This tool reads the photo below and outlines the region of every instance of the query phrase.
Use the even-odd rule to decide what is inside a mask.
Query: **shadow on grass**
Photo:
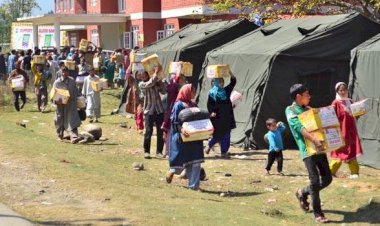
[[[35,224],[42,225],[48,225],[46,226],[55,225],[65,225],[69,226],[72,225],[78,225],[91,226],[96,225],[102,223],[112,223],[112,225],[119,226],[127,226],[132,225],[125,220],[127,219],[121,218],[106,218],[102,219],[85,219],[81,220],[63,221],[40,221],[34,222]]]
[[[361,207],[355,212],[346,211],[338,210],[326,210],[323,212],[329,213],[343,215],[343,220],[339,221],[331,221],[329,222],[336,223],[359,223],[376,224],[380,224],[380,215],[378,211],[379,211],[380,207],[380,202],[376,201],[372,202],[372,200],[370,203],[366,205]]]
[[[9,218],[15,218],[22,219],[23,221],[31,223],[31,221],[30,221],[26,218],[21,216],[13,215],[0,214],[0,223],[2,219]]]
[[[202,193],[210,194],[214,195],[218,195],[219,197],[222,193],[226,196],[224,197],[247,197],[259,195],[262,193],[254,192],[242,192],[224,191],[214,191],[201,189]]]
[[[99,142],[103,142],[101,141],[95,141],[97,142],[87,143],[83,145],[97,146],[101,145],[108,146],[116,146],[120,144],[118,143],[96,143]]]

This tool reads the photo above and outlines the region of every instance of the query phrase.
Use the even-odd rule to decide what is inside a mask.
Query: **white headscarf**
[[[338,92],[338,90],[341,85],[346,85],[344,86],[348,87],[346,83],[342,82],[338,82],[335,86],[336,98],[338,100],[346,100],[350,99],[348,98],[348,94],[347,92],[347,96],[341,96]]]

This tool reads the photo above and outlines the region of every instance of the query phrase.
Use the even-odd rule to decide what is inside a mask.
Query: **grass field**
[[[306,185],[308,181],[305,169],[297,151],[288,149],[284,153],[284,177],[275,175],[267,176],[263,175],[267,151],[243,151],[237,148],[232,149],[233,159],[223,160],[217,157],[219,150],[207,156],[204,166],[208,180],[201,183],[202,193],[186,189],[186,181],[175,178],[171,184],[166,184],[164,176],[168,166],[167,160],[161,159],[144,160],[142,156],[142,136],[135,132],[133,120],[117,115],[110,115],[111,110],[118,106],[120,90],[105,90],[102,95],[102,113],[101,124],[104,136],[109,140],[85,145],[74,145],[57,141],[53,124],[54,112],[41,113],[36,111],[34,95],[28,92],[28,103],[22,111],[18,113],[13,109],[9,90],[0,86],[0,195],[0,201],[29,219],[40,225],[314,225],[312,213],[305,213],[301,211],[294,196],[296,189]],[[331,225],[369,225],[380,224],[380,171],[362,166],[359,180],[338,178],[325,190],[320,193],[326,215],[332,221]],[[133,171],[132,164],[137,161],[144,163],[145,171]],[[123,128],[118,125],[124,121],[133,128]],[[22,121],[26,122],[26,129],[16,124]],[[343,165],[341,173],[347,175],[347,166]],[[152,154],[155,150],[155,139],[152,141]]]

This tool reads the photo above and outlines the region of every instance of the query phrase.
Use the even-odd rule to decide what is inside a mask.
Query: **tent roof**
[[[146,52],[169,51],[175,51],[191,45],[206,39],[211,36],[215,35],[236,25],[243,21],[241,18],[240,20],[236,20],[217,22],[198,24],[192,24],[188,25],[167,38],[160,40],[149,45],[139,50],[139,52]]]
[[[280,20],[268,26],[258,29],[219,48],[212,53],[216,55],[221,54],[229,54],[234,53],[242,55],[244,54],[251,55],[272,55],[290,47],[298,43],[303,39],[323,32],[339,24],[346,22],[357,14],[342,14],[344,15],[322,16],[307,18],[303,18],[288,20]]]
[[[380,50],[380,34],[378,34],[365,42],[361,44],[351,51],[353,51],[353,52],[357,51],[364,52],[379,52]]]

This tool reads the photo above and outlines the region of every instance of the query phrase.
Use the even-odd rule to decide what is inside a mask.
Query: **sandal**
[[[322,216],[315,217],[315,222],[318,223],[328,223],[329,221],[326,217],[321,215]]]
[[[301,191],[302,190],[298,189],[295,194],[297,199],[298,199],[301,209],[305,211],[306,212],[308,212],[310,208],[309,207],[310,204],[307,201],[307,196],[306,198],[302,196]]]
[[[174,173],[173,173],[169,171],[166,173],[166,176],[165,179],[166,177],[166,181],[169,185],[171,183],[174,176]]]

